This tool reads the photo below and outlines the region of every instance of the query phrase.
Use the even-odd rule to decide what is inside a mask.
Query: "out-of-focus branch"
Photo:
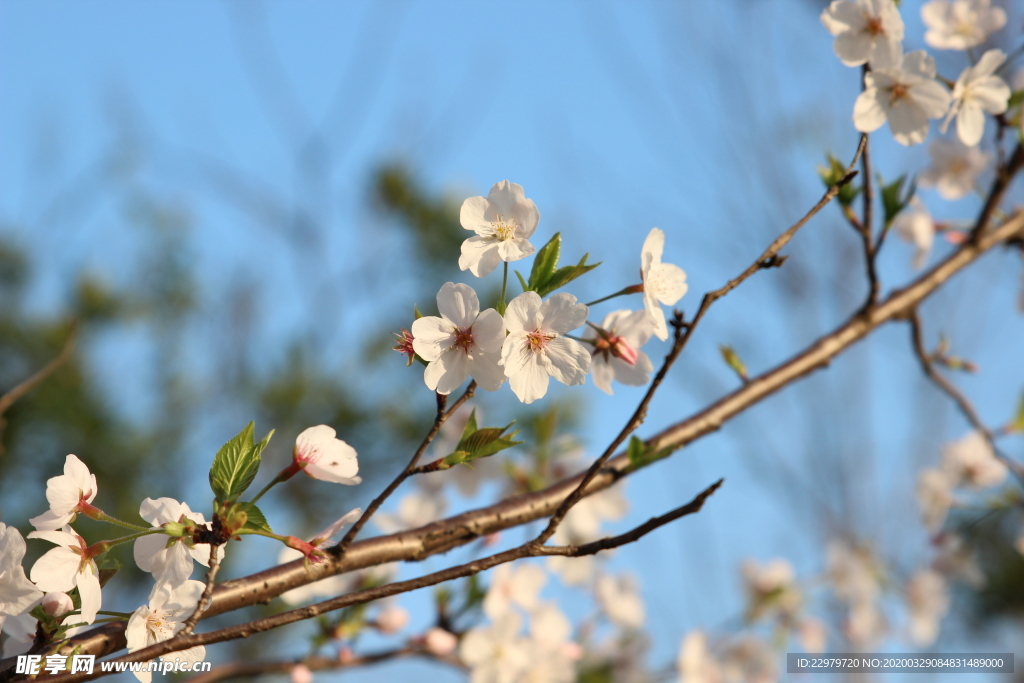
[[[300,560],[217,585],[206,617],[268,601],[286,591],[332,575],[393,561],[420,560],[465,544],[480,537],[551,515],[578,486],[584,475],[577,475],[539,491],[517,496],[416,529],[353,543],[342,557],[307,569]],[[878,304],[856,314],[793,357],[759,375],[711,405],[647,440],[649,448],[680,448],[720,428],[722,424],[791,383],[820,368],[878,327],[893,321],[904,319],[927,297],[985,253],[1004,243],[1024,239],[1024,212],[1018,212],[992,230],[988,230],[975,242],[967,242],[904,288],[896,290]],[[108,624],[72,638],[61,650],[103,655],[124,647],[123,624]],[[588,496],[608,487],[627,474],[631,466],[625,453],[612,457],[583,491]],[[13,666],[13,660],[6,660],[0,667]],[[61,675],[60,681],[81,680]]]
[[[77,326],[73,323],[69,334],[60,352],[51,360],[30,376],[0,396],[0,417],[17,401],[50,376],[66,362],[74,348],[77,337]]]
[[[953,383],[935,368],[933,361],[924,344],[920,318],[915,309],[908,317],[911,331],[911,341],[914,352],[925,375],[944,393],[951,399],[974,429],[984,438],[995,455],[1000,458],[1021,482],[1024,482],[1024,467],[1000,451],[995,441],[994,434],[983,421],[971,402]]]
[[[529,557],[536,557],[554,554],[575,557],[599,552],[601,541],[576,548],[569,546],[551,548],[528,541],[516,548],[416,578],[358,591],[312,605],[206,633],[175,637],[110,661],[147,661],[166,654],[198,646],[242,638],[303,620],[311,619],[326,613],[470,576],[502,564]],[[610,548],[634,542],[656,529],[683,516],[699,511],[706,500],[722,484],[720,480],[700,493],[691,502],[664,515],[654,518],[626,533],[602,541]],[[95,679],[108,674],[97,668],[92,674],[64,674],[48,679],[56,683],[73,683]]]
[[[206,610],[209,605],[215,584],[215,580],[220,568],[223,557],[223,550],[226,546],[210,545],[211,550],[209,558],[209,568],[207,574],[205,587],[192,614],[188,617],[179,633],[187,635],[192,633],[195,626]]]

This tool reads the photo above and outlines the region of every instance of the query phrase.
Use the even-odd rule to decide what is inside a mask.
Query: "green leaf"
[[[1008,427],[1009,430],[1020,433],[1024,433],[1024,392],[1022,395],[1018,403],[1017,410],[1014,418]]]
[[[903,175],[890,184],[886,186],[879,175],[881,194],[884,213],[884,225],[887,229],[897,215],[909,204],[916,191],[916,179],[911,182],[905,194],[903,189],[907,176]]]
[[[828,166],[823,166],[818,168],[818,173],[826,187],[831,187],[837,184],[845,177],[846,169],[844,165],[830,153],[827,157]],[[841,187],[836,197],[841,206],[845,207],[849,206],[860,192],[860,188],[856,187],[851,183],[848,183]]]
[[[247,521],[244,528],[256,529],[272,533],[273,532],[265,516],[259,508],[254,503],[242,503],[241,506],[247,515]]]
[[[418,320],[420,318],[424,317],[422,313],[419,310],[417,305],[414,305],[414,320]]]
[[[1020,90],[1012,93],[1010,98],[1008,102],[1008,109],[1011,109],[1024,102],[1024,90]]]
[[[527,282],[522,275],[517,269],[515,273],[518,278],[522,288],[522,292],[529,291],[529,286]]]
[[[533,263],[529,280],[529,289],[533,291],[539,291],[539,287],[549,279],[555,271],[560,257],[561,242],[560,233],[556,233],[537,253]]]
[[[535,290],[542,297],[546,296],[552,292],[564,286],[582,275],[599,266],[602,262],[591,264],[585,264],[589,254],[585,254],[582,258],[579,263],[574,266],[567,266],[557,270],[544,282],[538,286]]]
[[[635,468],[642,467],[647,453],[647,446],[638,436],[632,435],[627,448],[627,455],[629,463]]]
[[[464,442],[468,438],[478,429],[475,413],[475,407],[471,412],[460,438],[460,444]]]
[[[261,455],[273,434],[273,430],[258,444],[253,442],[254,423],[250,422],[241,432],[226,443],[218,450],[209,474],[211,487],[219,502],[234,501],[251,484],[257,473],[260,465]]]
[[[471,453],[466,462],[471,462],[477,459],[493,455],[501,451],[515,446],[524,443],[524,441],[516,441],[512,439],[520,432],[516,431],[502,438],[496,440],[478,450]]]
[[[719,350],[726,363],[743,381],[747,381],[747,369],[744,363],[735,350],[731,346],[725,345],[720,345]]]

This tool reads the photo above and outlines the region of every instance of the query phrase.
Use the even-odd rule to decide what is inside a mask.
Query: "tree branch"
[[[69,334],[60,352],[51,360],[30,376],[0,396],[0,417],[4,414],[13,404],[50,376],[66,362],[74,348],[77,337],[77,326],[73,323]]]

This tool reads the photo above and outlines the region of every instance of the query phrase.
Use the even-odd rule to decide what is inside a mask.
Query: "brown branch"
[[[77,337],[77,325],[72,323],[69,334],[60,352],[51,360],[30,376],[0,396],[0,417],[4,414],[13,404],[50,376],[66,362],[74,348]]]
[[[210,544],[209,567],[206,578],[206,585],[194,611],[184,623],[179,634],[190,635],[209,605],[215,584],[216,577],[219,571],[223,557],[223,553],[226,549],[226,545],[216,545]]]
[[[1024,145],[1018,144],[1006,165],[999,167],[985,203],[970,235],[971,242],[976,244],[982,235],[987,229],[1005,193],[1014,177],[1024,166]]]
[[[108,661],[113,662],[134,662],[147,661],[173,652],[250,636],[289,624],[313,618],[330,612],[470,576],[502,564],[529,557],[539,557],[553,554],[575,557],[598,552],[602,543],[611,548],[634,542],[658,528],[683,516],[699,511],[708,497],[721,486],[721,479],[697,495],[691,502],[664,515],[652,519],[627,533],[573,549],[569,546],[557,547],[545,547],[529,541],[515,548],[483,558],[416,578],[357,591],[322,602],[244,623],[201,634],[181,635]],[[65,674],[45,678],[56,683],[76,683],[101,677],[107,673],[97,669],[93,673]]]
[[[407,465],[384,490],[371,503],[338,544],[330,550],[335,557],[342,557],[359,532],[387,499],[391,496],[408,477],[415,473],[417,464],[424,453],[439,432],[442,425],[459,407],[473,396],[477,385],[476,381],[472,380],[460,398],[446,411],[447,395],[439,393],[435,394],[437,407],[434,421],[430,429],[423,439]]]
[[[678,311],[674,322],[674,342],[661,367],[634,413],[617,436],[589,468],[578,485],[553,514],[545,528],[535,539],[535,543],[543,544],[552,536],[570,509],[583,497],[585,489],[626,438],[637,429],[644,420],[648,406],[671,366],[681,353],[704,315],[714,302],[726,295],[758,271],[778,265],[778,253],[806,223],[832,200],[844,185],[848,184],[856,175],[854,168],[858,158],[867,150],[867,136],[863,134],[853,159],[847,168],[844,177],[828,188],[821,199],[799,220],[775,239],[761,255],[737,277],[729,281],[721,288],[705,294],[695,316],[685,327]]]
[[[862,219],[857,227],[862,243],[862,251],[864,256],[866,273],[868,281],[868,295],[864,305],[866,307],[877,303],[880,291],[880,286],[876,266],[877,248],[873,241],[873,213],[874,191],[871,177],[870,152],[868,134],[864,132],[862,136],[863,142],[863,153],[861,158],[863,178],[862,201]],[[864,65],[864,75],[868,73],[869,67]]]
[[[928,352],[924,344],[921,322],[918,314],[915,309],[908,316],[911,332],[912,347],[924,373],[933,383],[955,403],[960,411],[975,430],[985,439],[992,451],[1014,474],[1018,479],[1024,482],[1024,467],[1000,451],[995,441],[994,434],[983,421],[971,402],[953,383],[935,368],[932,357]]]
[[[301,559],[218,585],[205,617],[268,601],[286,591],[326,577],[393,561],[416,561],[464,545],[480,537],[549,516],[580,483],[581,474],[536,492],[511,497],[495,504],[397,534],[373,538],[353,543],[343,557],[306,569]],[[879,326],[905,318],[915,307],[952,277],[996,246],[1024,238],[1024,212],[1019,212],[992,230],[984,233],[975,244],[968,241],[907,286],[896,290],[872,309],[854,315],[796,355],[756,377],[701,411],[671,426],[647,441],[648,448],[680,448],[720,428],[725,422],[798,379],[822,367]],[[77,647],[79,654],[104,655],[124,647],[124,624],[108,624],[73,638],[60,649],[69,652]],[[587,496],[604,489],[628,473],[631,464],[624,453],[612,458],[586,488]],[[13,659],[8,659],[0,666],[0,670],[14,665]]]

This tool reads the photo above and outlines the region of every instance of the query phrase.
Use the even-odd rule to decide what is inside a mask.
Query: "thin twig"
[[[936,369],[931,356],[924,346],[922,328],[918,312],[914,310],[908,316],[911,332],[912,347],[924,373],[931,381],[955,403],[960,411],[971,425],[985,440],[994,454],[1009,468],[1020,481],[1024,484],[1024,466],[1009,457],[998,448],[993,433],[983,421],[971,402],[953,383]]]
[[[1008,188],[1011,181],[1024,165],[1024,145],[1018,144],[1006,165],[997,169],[996,175],[983,208],[970,234],[970,240],[972,244],[977,244],[981,236],[988,228],[993,216]]]
[[[472,380],[464,392],[446,412],[447,394],[435,394],[437,407],[435,417],[431,427],[406,466],[384,490],[371,503],[360,517],[352,526],[338,544],[331,549],[335,557],[341,557],[360,531],[381,506],[408,477],[415,473],[416,467],[423,454],[435,438],[444,422],[464,403],[472,397],[477,386],[476,380]]]
[[[599,552],[594,544],[587,544],[574,550],[568,547],[544,547],[528,541],[516,548],[416,578],[357,591],[322,602],[244,623],[200,634],[180,635],[107,662],[143,662],[169,653],[204,645],[247,637],[292,623],[309,619],[354,605],[366,603],[476,574],[496,566],[520,559],[554,554],[572,557]],[[720,480],[700,493],[689,503],[666,514],[652,519],[624,534],[596,542],[610,548],[634,542],[658,528],[683,516],[697,512],[706,500],[721,484]],[[106,674],[97,666],[92,674],[63,674],[47,679],[57,683],[75,683],[98,678]]]
[[[869,290],[864,306],[868,307],[877,303],[880,291],[880,284],[876,268],[877,247],[873,242],[873,227],[874,223],[873,214],[874,192],[871,176],[869,134],[863,132],[863,153],[861,158],[863,178],[862,197],[862,217],[858,229],[861,239]],[[863,68],[863,74],[866,76],[870,69],[866,64]]]
[[[804,216],[776,238],[760,256],[739,275],[720,288],[705,294],[694,318],[685,325],[678,313],[673,325],[675,332],[673,346],[636,410],[616,437],[590,467],[576,488],[563,502],[552,516],[545,528],[535,539],[534,543],[543,544],[553,535],[569,510],[582,498],[587,487],[619,446],[639,427],[645,416],[649,404],[668,371],[685,347],[704,315],[714,302],[726,295],[759,270],[776,266],[778,253],[806,223],[833,199],[844,185],[848,184],[856,175],[854,168],[859,157],[867,150],[867,135],[862,135],[853,160],[847,168],[843,178],[828,188],[822,197]]]
[[[194,611],[184,623],[183,627],[175,637],[190,635],[210,603],[216,577],[219,572],[226,545],[211,545],[209,567],[206,577],[206,585]]]
[[[73,323],[68,336],[60,352],[51,360],[30,376],[0,396],[0,417],[4,414],[13,404],[55,372],[69,357],[74,347],[77,336],[77,325]]]

